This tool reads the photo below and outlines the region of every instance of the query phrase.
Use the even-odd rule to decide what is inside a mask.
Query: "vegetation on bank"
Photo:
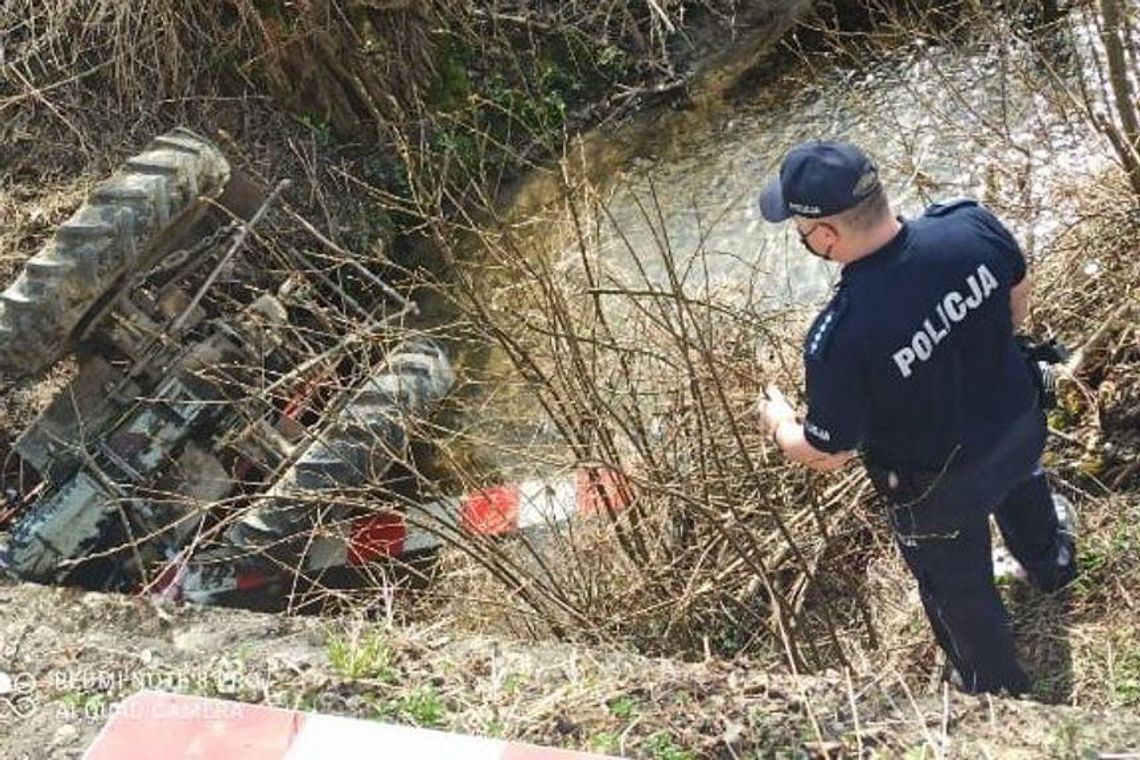
[[[259,142],[274,157],[283,138],[313,143],[309,158],[322,163],[358,152],[360,178],[397,193],[404,187],[393,137],[402,133],[440,172],[453,172],[457,181],[495,166],[499,172],[516,173],[531,159],[548,158],[568,128],[626,114],[656,93],[680,90],[693,72],[699,41],[688,37],[694,16],[721,39],[756,25],[788,23],[779,3],[758,3],[746,14],[719,0],[658,0],[613,3],[507,4],[438,0],[362,3],[231,0],[225,3],[160,1],[143,4],[95,4],[74,0],[19,0],[4,6],[5,50],[1,107],[7,118],[3,156],[34,181],[34,168],[19,160],[26,147],[68,146],[88,163],[112,162],[147,136],[181,123],[210,135],[221,128],[247,149]],[[263,109],[297,123],[266,124]],[[68,162],[57,168],[84,169],[83,162]]]
[[[256,244],[314,246],[298,217],[378,271],[406,271],[409,284],[441,297],[437,327],[459,345],[482,347],[484,362],[466,367],[472,406],[436,431],[435,452],[453,480],[472,488],[489,482],[488,463],[477,455],[518,432],[485,399],[505,397],[507,412],[540,408],[549,422],[543,447],[526,438],[518,449],[555,467],[601,463],[628,471],[640,497],[635,510],[534,544],[458,543],[433,570],[435,584],[396,603],[400,617],[453,619],[475,629],[541,638],[552,635],[688,659],[744,658],[742,668],[889,674],[885,699],[930,692],[937,654],[862,474],[853,468],[827,479],[784,466],[748,417],[758,391],[771,377],[796,387],[798,336],[805,314],[768,311],[734,293],[692,291],[681,275],[702,256],[671,250],[629,251],[636,260],[665,270],[667,283],[615,290],[593,246],[609,220],[603,190],[585,183],[565,139],[581,125],[622,118],[641,103],[683,96],[687,70],[676,50],[694,13],[723,31],[734,28],[727,6],[705,3],[561,4],[554,10],[442,3],[364,3],[344,15],[336,3],[227,2],[221,14],[197,3],[101,4],[95,16],[82,1],[27,2],[6,5],[11,49],[0,94],[0,164],[6,167],[0,207],[13,222],[0,232],[9,272],[38,247],[94,180],[152,135],[180,122],[215,138],[244,168],[265,181],[292,176],[298,187]],[[1140,704],[1140,642],[1134,629],[1140,592],[1140,336],[1136,329],[1138,224],[1128,162],[1136,144],[1106,46],[1078,37],[1063,71],[1053,50],[1021,57],[1041,40],[1036,33],[968,3],[969,14],[950,28],[879,8],[873,35],[816,27],[817,50],[799,50],[781,87],[846,55],[873,56],[876,42],[918,36],[940,45],[972,44],[1008,50],[1006,77],[1040,74],[1074,129],[1103,144],[1123,169],[1080,191],[1067,229],[1039,259],[1034,326],[1085,350],[1062,387],[1049,454],[1060,487],[1075,498],[1081,517],[1081,577],[1068,593],[1042,598],[1015,586],[1006,589],[1039,699],[1129,710]],[[395,695],[387,684],[414,656],[394,650],[381,633],[334,636],[326,654],[353,697],[382,717],[495,733],[495,726],[458,723],[438,684]],[[609,716],[588,731],[564,733],[562,744],[661,758],[719,751],[722,735],[633,728],[652,701],[636,690],[644,672],[626,676],[629,689],[588,692]],[[529,168],[553,174],[561,191],[550,208],[530,219],[499,218],[496,195],[508,180]],[[1018,193],[1035,178],[1018,167],[995,165],[993,202],[1008,214],[1033,213]],[[43,399],[42,389],[7,387],[10,437]],[[382,571],[373,589],[329,597],[374,614],[393,577]],[[1005,124],[953,126],[962,139],[1014,142]],[[678,714],[719,703],[696,683],[674,707]],[[660,231],[659,209],[646,197],[643,223]],[[518,686],[510,710],[542,693]],[[1119,59],[1135,70],[1135,47],[1121,42]],[[759,716],[747,740],[763,750]],[[528,728],[517,721],[502,732],[526,737]],[[407,248],[391,245],[397,227]]]
[[[22,644],[1,666],[23,689],[35,679],[35,702],[20,701],[23,719],[0,713],[5,752],[12,757],[69,758],[89,745],[118,702],[143,687],[279,707],[445,729],[647,760],[711,758],[811,758],[864,756],[920,758],[1002,756],[1075,758],[1129,750],[1140,727],[1140,715],[1000,700],[989,702],[948,694],[907,693],[894,677],[877,674],[847,676],[836,672],[800,677],[764,671],[748,660],[688,662],[648,658],[610,647],[588,649],[557,643],[526,644],[457,631],[439,622],[395,626],[353,618],[330,622],[311,617],[280,618],[240,611],[188,606],[158,611],[145,599],[85,594],[72,589],[46,589],[0,581],[0,636]],[[359,651],[350,663],[343,654]]]

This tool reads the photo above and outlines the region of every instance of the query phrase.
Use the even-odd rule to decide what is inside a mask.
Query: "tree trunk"
[[[1131,186],[1136,194],[1140,197],[1140,131],[1135,103],[1132,98],[1123,43],[1121,37],[1122,30],[1120,10],[1117,0],[1100,0],[1102,23],[1102,40],[1106,53],[1109,78],[1113,93],[1116,114],[1120,124],[1120,135],[1112,141],[1128,174]]]

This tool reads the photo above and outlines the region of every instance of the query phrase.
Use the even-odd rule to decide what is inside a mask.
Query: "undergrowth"
[[[83,3],[57,0],[6,4],[8,37],[0,104],[1,206],[14,221],[1,232],[8,272],[39,247],[97,177],[153,134],[179,122],[207,131],[244,167],[264,181],[285,175],[304,179],[264,235],[271,245],[318,248],[296,217],[311,219],[328,239],[379,272],[403,271],[419,293],[431,293],[454,347],[468,351],[459,411],[434,430],[436,464],[456,487],[479,488],[511,474],[503,459],[564,473],[583,464],[622,471],[638,498],[620,514],[513,542],[457,541],[428,573],[435,585],[408,600],[408,616],[448,615],[473,628],[533,637],[557,636],[691,659],[744,656],[801,672],[848,666],[863,673],[894,667],[914,686],[927,686],[936,654],[860,470],[823,478],[787,466],[767,445],[751,414],[765,381],[799,386],[798,342],[807,314],[767,308],[752,298],[751,282],[717,291],[694,283],[706,251],[673,251],[653,193],[643,195],[640,221],[659,241],[652,251],[631,250],[607,212],[606,191],[590,185],[567,139],[578,126],[625,113],[660,94],[682,92],[687,80],[672,47],[685,13],[730,14],[730,6],[673,2],[617,4],[612,14],[585,2],[504,12],[498,6],[422,2],[345,19],[332,4],[226,3],[221,13],[198,3],[101,4],[93,16]],[[1075,497],[1080,517],[1081,576],[1066,595],[1044,598],[1006,589],[1019,622],[1018,638],[1043,700],[1126,707],[1137,704],[1140,645],[1132,634],[1139,594],[1140,385],[1135,200],[1112,172],[1082,194],[1069,226],[1039,259],[1033,325],[1084,349],[1080,364],[1062,386],[1048,458],[1060,489]],[[343,678],[388,682],[394,667],[386,643],[379,635],[330,641],[328,655]],[[545,212],[523,220],[500,212],[498,194],[518,172],[537,168],[556,178],[560,194]],[[446,719],[446,704],[429,687],[376,710],[432,726]],[[994,201],[1026,213],[1033,176],[994,162]],[[601,236],[615,237],[634,262],[633,274],[618,275],[596,252]],[[610,719],[631,721],[641,702],[624,694],[602,699]],[[640,737],[649,756],[684,757],[673,736]],[[409,239],[433,250],[435,272],[415,272]],[[969,121],[948,135],[994,137]],[[600,748],[620,743],[609,724],[595,738]],[[371,606],[379,589],[369,588],[348,602]],[[920,185],[924,176],[916,148],[912,174]],[[344,24],[370,33],[343,36]],[[398,225],[406,248],[391,245]],[[519,421],[542,419],[538,433]]]

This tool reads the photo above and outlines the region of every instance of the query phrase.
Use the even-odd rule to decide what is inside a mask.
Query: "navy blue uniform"
[[[921,218],[904,221],[899,234],[881,249],[844,267],[837,292],[809,329],[804,348],[808,403],[804,435],[815,448],[828,453],[859,449],[877,488],[892,502],[892,524],[906,563],[918,579],[924,605],[938,639],[971,691],[1026,691],[1029,681],[1016,663],[1008,621],[993,583],[988,516],[993,511],[1010,549],[1039,587],[1056,588],[1071,578],[1072,566],[1057,567],[1061,538],[1047,483],[1038,465],[1045,438],[1045,425],[1031,373],[1015,342],[1010,309],[1010,290],[1025,277],[1025,261],[1015,240],[993,214],[970,200],[932,206]]]

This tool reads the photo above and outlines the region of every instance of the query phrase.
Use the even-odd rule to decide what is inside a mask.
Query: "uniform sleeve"
[[[843,343],[842,329],[823,351],[811,351],[813,334],[809,333],[805,364],[808,409],[804,424],[805,439],[816,449],[828,453],[855,450],[864,440],[866,421],[866,403],[861,370],[853,346]],[[818,326],[812,332],[818,334]]]
[[[994,246],[998,250],[1003,269],[1008,278],[1005,283],[1011,288],[1019,283],[1024,279],[1026,272],[1026,263],[1021,249],[1016,240],[1004,224],[990,211],[983,207],[979,206],[974,209],[975,218],[980,222],[982,233]]]

